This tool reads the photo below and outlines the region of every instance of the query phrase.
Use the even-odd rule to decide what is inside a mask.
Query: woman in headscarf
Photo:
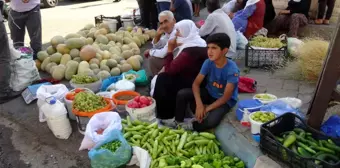
[[[248,0],[244,8],[240,10],[235,13],[230,13],[229,15],[231,19],[232,17],[232,22],[234,23],[235,29],[240,31],[240,32],[244,33],[245,37],[249,38],[250,37],[263,27],[263,24],[265,13],[266,8],[264,0]],[[237,0],[237,1],[240,5],[244,2],[241,0]]]
[[[280,30],[288,29],[289,30],[288,35],[290,37],[297,37],[298,30],[299,28],[307,25],[309,16],[308,13],[310,8],[311,2],[311,0],[290,0],[288,3],[288,7],[284,10],[280,11],[278,16],[274,19],[272,29],[273,33],[277,33]]]
[[[176,37],[168,41],[168,52],[165,58],[165,64],[163,70],[157,77],[153,96],[156,101],[157,117],[162,120],[163,124],[167,124],[171,120],[173,121],[176,103],[176,96],[178,91],[184,88],[191,88],[193,82],[200,70],[200,68],[205,60],[208,58],[207,55],[206,43],[199,35],[199,31],[194,22],[190,20],[182,20],[176,24],[176,31],[177,29]]]

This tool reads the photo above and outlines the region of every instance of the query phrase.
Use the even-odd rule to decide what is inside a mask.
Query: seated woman
[[[200,37],[198,33],[198,29],[193,21],[189,20],[182,20],[176,24],[177,31],[176,36],[174,39],[169,40],[168,45],[168,49],[163,70],[157,77],[155,86],[153,96],[156,101],[157,118],[161,119],[163,124],[167,125],[168,121],[173,121],[176,104],[176,96],[178,91],[184,88],[191,88],[193,82],[196,76],[199,72],[200,68],[207,56],[206,42]]]
[[[231,19],[232,17],[232,22],[234,23],[235,29],[240,31],[240,32],[244,33],[245,37],[249,38],[250,37],[263,27],[263,23],[265,14],[265,10],[266,8],[264,0],[248,0],[244,8],[240,10],[235,13],[230,13],[229,15]],[[244,1],[242,0],[238,0],[237,3],[241,3]]]
[[[309,17],[308,13],[310,8],[311,0],[290,0],[288,3],[288,7],[284,10],[280,12],[278,16],[274,19],[272,26],[273,26],[271,31],[276,34],[278,31],[287,29],[289,30],[288,35],[290,37],[297,37],[298,30],[299,28],[307,25],[308,23],[308,17]]]
[[[177,94],[177,99],[175,115],[175,123],[179,124],[183,128],[188,130],[203,131],[214,128],[220,123],[226,113],[237,103],[238,97],[238,84],[240,72],[235,62],[225,57],[225,55],[228,51],[230,46],[230,39],[226,33],[218,33],[212,35],[207,38],[208,50],[208,59],[203,63],[202,67],[193,84],[192,89],[188,88],[180,90]],[[196,121],[183,122],[184,120],[184,116],[187,105],[192,103],[196,104],[195,111]],[[206,84],[202,83],[204,79],[208,80]]]

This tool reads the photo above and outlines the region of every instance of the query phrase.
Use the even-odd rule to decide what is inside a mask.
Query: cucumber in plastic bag
[[[123,136],[123,134],[118,130],[112,130],[103,141],[98,143],[94,148],[89,151],[88,155],[91,161],[91,167],[94,168],[117,168],[126,164],[130,161],[132,154],[132,149],[131,147]],[[114,140],[118,140],[122,142],[120,146],[114,153],[106,149],[100,149],[101,146],[107,143],[114,141]]]

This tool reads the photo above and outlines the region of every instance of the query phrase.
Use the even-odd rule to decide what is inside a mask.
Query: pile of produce
[[[333,164],[337,163],[340,161],[339,156],[340,158],[340,146],[336,145],[333,141],[329,139],[327,140],[318,140],[312,137],[312,133],[306,132],[302,129],[298,128],[296,128],[292,131],[286,132],[281,135],[276,137],[276,139],[286,147],[290,149],[296,154],[302,157],[307,158],[311,158],[318,159],[314,161],[317,164],[321,164],[320,160]],[[283,149],[282,154],[283,152],[283,157],[286,158],[286,153]]]
[[[77,94],[76,94],[72,105],[75,110],[82,112],[92,112],[103,108],[107,106],[107,103],[104,98],[95,94],[87,92],[81,92]]]
[[[73,75],[71,81],[76,84],[84,84],[93,83],[99,80],[98,77],[94,76],[87,75],[81,74],[77,74],[79,75]]]
[[[282,43],[280,38],[270,38],[261,36],[257,36],[253,38],[249,41],[250,46],[266,48],[280,48],[284,46],[284,44]]]
[[[272,101],[278,98],[272,96],[269,94],[257,94],[256,93],[255,98],[263,101]]]
[[[271,112],[267,112],[257,111],[259,112],[255,112],[251,115],[251,119],[258,122],[263,123],[265,123],[272,120],[276,118],[275,114]]]
[[[141,96],[136,96],[133,100],[129,101],[130,102],[126,105],[130,108],[143,108],[149,106],[153,103],[153,99],[151,97]]]
[[[65,97],[66,97],[67,100],[69,100],[73,101],[75,98],[75,97],[78,93],[86,91],[85,89],[76,88],[74,91],[67,93]]]
[[[101,146],[100,149],[105,149],[110,150],[113,154],[121,145],[121,141],[115,140],[114,141],[107,143]]]
[[[219,148],[219,143],[216,139],[215,135],[210,133],[204,132],[199,133],[195,132],[189,132],[182,129],[178,129],[176,130],[165,127],[158,127],[157,123],[150,124],[136,120],[131,122],[128,116],[127,119],[122,121],[123,125],[124,137],[126,138],[130,145],[142,147],[148,151],[152,158],[151,168],[160,168],[168,166],[179,167],[197,168],[206,167],[208,166],[218,168],[224,168],[231,167],[244,168],[245,164],[237,158],[225,157],[223,153]]]
[[[46,51],[41,51],[37,53],[38,60],[36,61],[36,65],[39,70],[45,71],[50,73],[54,79],[60,80],[65,79],[70,80],[74,74],[96,75],[102,79],[105,79],[111,76],[117,76],[132,69],[136,71],[141,69],[143,58],[140,54],[140,47],[155,36],[156,32],[155,30],[143,30],[139,28],[132,32],[119,30],[115,33],[110,32],[109,26],[103,23],[96,27],[91,24],[86,25],[83,29],[76,33],[72,33],[65,36],[56,36],[51,39],[51,46],[48,47]]]

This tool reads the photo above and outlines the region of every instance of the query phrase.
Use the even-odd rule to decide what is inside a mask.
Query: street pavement
[[[60,140],[56,138],[48,128],[46,123],[40,123],[38,119],[38,110],[35,102],[27,106],[21,97],[0,106],[0,167],[9,168],[23,168],[27,167],[40,168],[72,168],[76,167],[83,168],[90,167],[87,151],[78,151],[83,136],[77,130],[75,122],[72,122],[73,133],[68,140]],[[131,8],[137,7],[136,0],[123,0],[117,3],[104,0],[105,1],[67,2],[62,2],[57,8],[42,9],[43,27],[43,42],[46,43],[55,35],[65,35],[72,32],[76,32],[88,23],[94,23],[94,17],[98,15],[113,16],[127,12]],[[258,88],[257,93],[271,93],[281,97],[291,96],[300,98],[303,102],[302,110],[306,111],[313,94],[315,86],[305,82],[292,80],[288,78],[284,78],[275,72],[256,69],[245,69],[242,57],[237,62],[244,75],[256,79],[258,83]],[[235,133],[239,134],[241,138],[255,147],[254,153],[258,153],[258,144],[252,140],[249,129],[240,125],[235,116],[235,110],[226,116],[222,123],[230,125],[235,128]],[[240,94],[238,99],[252,98],[254,94]],[[195,20],[203,19],[207,16],[207,12],[203,8],[200,18],[195,18]]]

